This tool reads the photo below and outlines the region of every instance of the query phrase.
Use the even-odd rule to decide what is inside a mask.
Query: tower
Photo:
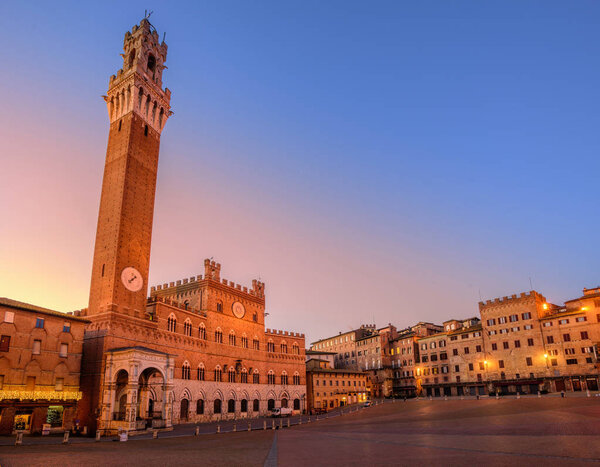
[[[110,77],[108,93],[104,98],[107,104],[110,125],[95,245],[88,313],[90,317],[109,316],[113,313],[142,317],[145,311],[158,159],[161,133],[170,114],[170,90],[162,87],[162,73],[167,53],[167,44],[159,42],[158,33],[145,17],[139,24],[125,34],[123,46],[123,66],[116,74]]]

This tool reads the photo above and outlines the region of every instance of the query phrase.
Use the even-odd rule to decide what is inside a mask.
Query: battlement
[[[163,303],[170,306],[194,313],[204,316],[208,316],[206,312],[202,312],[199,308],[192,308],[184,304],[172,299],[161,297],[156,296],[154,297],[149,297],[147,300],[147,304],[149,305],[157,303]]]
[[[479,302],[479,308],[480,310],[485,307],[500,305],[505,305],[514,302],[529,300],[533,298],[534,300],[538,299],[544,302],[546,301],[545,297],[537,292],[533,290],[528,292],[523,292],[518,295],[514,294],[510,296],[506,296],[502,297]]]
[[[269,335],[281,337],[295,337],[304,339],[305,335],[302,333],[284,331],[280,330],[270,329],[266,328],[265,333],[267,335]]]
[[[151,295],[159,291],[163,291],[192,283],[199,282],[203,280],[212,280],[232,289],[255,297],[264,299],[265,284],[261,281],[255,280],[252,281],[252,287],[243,286],[227,279],[221,279],[220,275],[221,269],[221,264],[206,258],[204,261],[205,271],[205,275],[199,275],[186,278],[172,282],[150,287]]]

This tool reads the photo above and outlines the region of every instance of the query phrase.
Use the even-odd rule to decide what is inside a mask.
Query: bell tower
[[[162,87],[162,72],[166,67],[167,45],[159,40],[158,33],[145,17],[139,24],[125,34],[123,46],[123,65],[116,75],[111,76],[107,94],[104,98],[107,105],[110,124],[96,236],[88,313],[90,317],[108,317],[113,313],[142,317],[145,311],[158,161],[161,133],[170,115],[170,90]]]

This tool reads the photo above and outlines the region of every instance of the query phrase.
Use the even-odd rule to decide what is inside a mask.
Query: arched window
[[[148,70],[150,74],[154,77],[154,73],[156,68],[156,60],[154,56],[155,55],[149,54],[148,58],[147,67]]]
[[[200,415],[204,414],[204,400],[202,399],[198,399],[196,405],[196,412],[199,416]]]
[[[270,339],[267,344],[267,351],[270,352],[275,352],[275,346],[274,342]]]
[[[192,333],[192,326],[191,321],[189,318],[185,320],[184,327],[184,334],[191,337]]]
[[[296,410],[300,410],[300,401],[297,397],[293,402],[293,409]]]
[[[215,332],[215,342],[219,343],[223,343],[223,336],[222,332],[219,327]]]
[[[248,348],[248,339],[246,335],[244,334],[241,338],[241,346],[244,348]]]
[[[220,414],[222,410],[222,404],[220,399],[215,399],[214,402],[213,413],[216,414]]]
[[[220,300],[218,300],[217,303],[217,312],[223,312],[223,302]]]
[[[259,384],[260,382],[260,380],[259,371],[255,369],[253,373],[253,383],[255,384]]]
[[[233,399],[229,399],[228,402],[228,413],[235,413],[235,400]]]
[[[281,401],[281,407],[283,408],[287,408],[288,406],[288,402],[287,398],[282,398]]]
[[[202,323],[199,325],[198,334],[200,339],[206,340],[207,337],[206,330],[204,323]]]
[[[246,399],[242,399],[241,402],[240,407],[240,411],[244,413],[246,413],[248,410],[248,402]]]
[[[293,354],[299,355],[300,353],[300,349],[297,343],[294,342],[292,348]]]
[[[253,315],[253,321],[256,322],[258,321],[258,316],[256,312],[254,312]]]
[[[182,368],[182,379],[187,380],[191,379],[190,378],[191,373],[191,369],[190,365],[187,361],[183,363]]]
[[[254,399],[253,402],[253,411],[258,412],[259,412],[260,404],[260,403],[259,399]]]
[[[232,367],[230,367],[228,371],[228,381],[230,382],[234,382],[236,381],[235,374],[235,369]]]
[[[189,415],[189,402],[186,398],[181,400],[180,409],[180,419],[185,420],[187,420]]]
[[[293,384],[296,385],[300,385],[300,376],[298,372],[294,372],[296,373],[293,376]]]
[[[221,382],[222,380],[222,371],[220,366],[217,366],[214,370],[214,381],[217,382]]]
[[[241,374],[241,383],[248,383],[248,373],[246,368],[243,368]]]
[[[135,58],[136,52],[135,48],[133,49],[132,49],[129,55],[128,66],[128,68],[131,68],[133,65]]]
[[[260,350],[260,342],[256,336],[253,340],[253,349],[256,350]]]
[[[236,338],[235,333],[232,329],[229,334],[229,345],[231,345],[235,346],[236,344]]]
[[[286,372],[284,370],[281,375],[281,384],[283,385],[287,385],[288,383],[288,376]]]
[[[197,379],[200,381],[204,381],[205,379],[205,368],[203,363],[200,363],[200,364],[197,369]]]
[[[274,385],[275,383],[275,375],[273,371],[274,370],[269,370],[268,375],[268,384],[270,384]]]
[[[275,408],[275,400],[273,399],[268,399],[268,410],[271,411]]]
[[[176,332],[176,319],[175,315],[171,314],[167,320],[167,325],[168,331],[172,332]]]
[[[281,343],[280,345],[281,353],[286,353],[288,352],[288,348],[286,343]]]

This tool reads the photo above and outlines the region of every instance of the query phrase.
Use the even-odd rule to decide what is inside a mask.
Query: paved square
[[[387,403],[342,416],[300,425],[288,429],[203,435],[198,437],[175,435],[156,440],[146,439],[141,440],[131,439],[128,443],[104,442],[79,442],[66,446],[59,445],[9,446],[0,447],[1,466],[34,465],[201,465],[328,465],[460,465],[471,464],[502,465],[579,465],[600,462],[600,397],[544,398],[463,400],[427,400]]]

